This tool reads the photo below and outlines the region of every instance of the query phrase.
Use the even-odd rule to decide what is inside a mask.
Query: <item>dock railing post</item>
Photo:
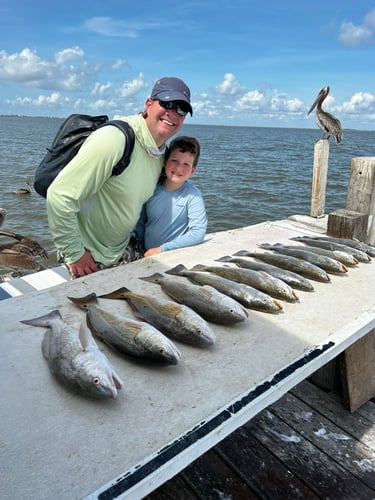
[[[363,213],[368,214],[368,225],[367,230],[366,243],[373,245],[375,244],[375,226],[374,222],[375,212],[375,157],[358,157],[351,160],[351,175],[348,188],[346,204],[346,209]]]
[[[325,210],[325,197],[327,181],[329,149],[329,139],[321,139],[316,141],[314,147],[314,156],[313,177],[312,186],[311,207],[311,211],[310,213],[311,217],[323,217]]]

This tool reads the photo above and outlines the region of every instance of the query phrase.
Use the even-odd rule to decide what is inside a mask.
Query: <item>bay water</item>
[[[191,179],[203,193],[208,216],[208,232],[216,232],[251,225],[262,222],[283,219],[295,214],[310,215],[311,195],[315,141],[323,136],[318,128],[305,129],[211,126],[186,124],[179,134],[195,136],[201,144],[201,155],[197,171]],[[49,265],[55,264],[55,248],[49,232],[44,199],[34,192],[30,195],[17,195],[12,191],[25,186],[26,179],[32,183],[35,170],[46,152],[63,120],[59,118],[15,116],[0,116],[0,206],[8,211],[7,219],[2,229],[19,233],[39,241],[51,255]],[[362,156],[375,156],[375,131],[344,130],[344,140],[337,146],[332,140],[330,148],[325,214],[345,206],[352,158]]]

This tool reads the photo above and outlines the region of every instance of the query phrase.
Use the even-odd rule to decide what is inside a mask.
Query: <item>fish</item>
[[[223,277],[206,272],[188,270],[182,263],[167,271],[166,274],[178,275],[186,277],[194,283],[201,285],[209,285],[215,288],[220,292],[231,297],[247,308],[272,313],[280,312],[283,308],[277,300],[255,288],[247,285],[229,280]]]
[[[98,303],[98,298],[94,292],[86,296],[78,298],[68,297],[73,303],[87,312],[88,320],[91,327],[95,333],[100,339],[120,352],[134,357],[154,360],[168,364],[177,365],[182,355],[172,341],[161,332],[148,323],[123,316],[123,315],[112,313],[101,307]]]
[[[345,245],[362,251],[366,253],[371,257],[375,257],[375,247],[364,242],[354,239],[329,237],[319,236],[311,239],[317,239]]]
[[[268,252],[254,252],[246,250],[242,250],[236,253],[239,255],[249,256],[262,261],[300,274],[309,279],[321,282],[330,282],[330,278],[326,271],[319,267],[306,261],[290,256],[279,254],[275,254]]]
[[[286,255],[292,256],[306,261],[318,266],[328,272],[338,274],[347,272],[347,268],[342,263],[337,260],[327,256],[313,253],[303,248],[296,249],[292,249],[288,247],[278,243],[273,245],[268,243],[264,243],[259,245],[260,248],[277,252]]]
[[[282,281],[269,275],[269,274],[263,271],[258,271],[236,267],[208,266],[199,264],[191,270],[199,270],[213,273],[233,281],[245,284],[253,287],[278,299],[282,299],[291,302],[297,302],[299,299],[296,293],[289,285]]]
[[[205,319],[214,323],[227,325],[245,321],[248,316],[248,312],[241,304],[230,297],[218,291],[214,288],[206,285],[204,286],[196,285],[182,278],[172,278],[164,276],[160,273],[154,273],[152,276],[139,278],[145,281],[159,284],[164,292],[176,301],[189,307],[194,310]]]
[[[337,250],[346,252],[352,255],[360,262],[367,263],[371,261],[371,257],[367,253],[352,247],[331,241],[315,238],[311,238],[304,236],[300,236],[291,238],[292,240],[299,241],[307,245],[312,246],[323,248],[330,250]]]
[[[104,299],[118,299],[126,301],[133,311],[135,315],[151,324],[169,337],[181,342],[196,346],[211,346],[215,344],[216,340],[216,335],[208,323],[197,313],[192,309],[182,304],[177,303],[171,300],[150,295],[145,295],[133,293],[124,286],[107,294],[98,296]]]
[[[287,245],[288,248],[295,249],[308,249],[309,252],[315,253],[333,258],[344,264],[346,266],[350,267],[357,266],[359,262],[353,255],[346,252],[341,251],[337,250],[329,250],[324,248],[318,247],[307,246],[302,248],[301,245]]]
[[[310,281],[301,275],[273,265],[248,259],[236,257],[237,253],[233,256],[224,256],[218,259],[219,262],[231,262],[237,265],[237,266],[249,269],[260,270],[264,271],[273,276],[283,281],[293,288],[304,291],[313,291],[314,288]]]
[[[50,372],[61,382],[76,391],[91,396],[99,398],[117,398],[118,392],[123,386],[123,382],[110,363],[106,356],[98,347],[87,324],[86,317],[81,323],[79,330],[68,325],[63,321],[60,311],[56,309],[45,315],[26,320],[20,320],[23,324],[48,328],[42,342],[42,353],[48,361]]]

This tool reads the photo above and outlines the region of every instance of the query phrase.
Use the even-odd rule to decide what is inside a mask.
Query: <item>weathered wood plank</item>
[[[310,215],[313,217],[323,217],[325,210],[325,199],[328,169],[329,145],[329,141],[326,139],[321,139],[316,141],[314,147],[314,154],[313,177],[312,184],[311,207]]]
[[[370,226],[368,229],[366,243],[375,244],[375,226],[374,222],[375,210],[375,157],[358,157],[351,160],[351,175],[347,192],[346,209],[369,214],[370,218]]]
[[[177,475],[170,480],[165,483],[149,495],[145,496],[143,500],[177,500],[175,499],[184,500],[200,500],[201,496],[196,493],[186,484],[181,475]]]
[[[358,441],[335,424],[288,392],[281,400],[279,404],[270,406],[270,411],[278,417],[288,423],[291,428],[313,444],[350,473],[354,482],[354,477],[371,488],[375,490],[375,457],[374,450]]]
[[[267,410],[252,419],[245,427],[255,437],[266,446],[298,477],[305,482],[312,491],[320,497],[341,500],[345,498],[351,499],[355,498],[362,499],[373,498],[374,491],[333,460],[309,441],[301,434],[297,432],[273,413]]]
[[[262,499],[283,500],[286,498],[291,498],[296,499],[300,498],[312,500],[317,498],[315,494],[309,490],[303,482],[294,476],[293,472],[286,467],[264,446],[243,428],[242,428],[217,445],[216,449],[220,451],[225,460],[229,461],[236,470],[251,486]],[[233,498],[244,498],[233,495]]]
[[[235,471],[219,456],[215,450],[211,450],[195,461],[183,471],[182,475],[185,480],[195,491],[199,492],[200,498],[207,500],[219,500],[225,498],[233,498],[253,500],[257,500],[260,498],[249,485],[249,482],[245,481],[242,476]],[[236,459],[241,460],[240,455]]]
[[[351,412],[357,410],[363,404],[370,399],[375,396],[375,330],[373,330],[345,350],[344,355],[344,361],[342,365],[343,375],[343,386],[345,399]]]
[[[342,401],[338,398],[334,398],[332,394],[328,394],[320,390],[314,385],[304,380],[289,392],[301,400],[315,410],[348,433],[375,451],[375,431],[374,422],[366,418],[371,413],[369,410],[367,416],[359,414],[359,412],[351,413],[344,407]],[[373,413],[375,413],[375,407],[372,407]]]
[[[339,209],[329,214],[327,224],[327,235],[329,236],[341,238],[355,238],[361,241],[366,241],[367,237],[368,221],[368,214],[345,209]]]

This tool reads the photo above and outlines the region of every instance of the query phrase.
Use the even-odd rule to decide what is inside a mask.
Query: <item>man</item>
[[[49,187],[47,195],[47,210],[49,227],[56,246],[64,261],[68,266],[73,277],[83,276],[120,263],[125,254],[134,227],[139,217],[144,202],[152,196],[163,166],[166,141],[181,129],[187,112],[193,113],[190,101],[190,90],[181,79],[173,77],[166,77],[157,81],[145,103],[145,111],[141,114],[126,117],[118,116],[114,118],[126,120],[132,126],[136,138],[130,164],[120,176],[112,176],[112,169],[120,160],[124,150],[125,136],[116,126],[109,126],[100,128],[91,134],[81,147],[78,153],[60,173]]]

